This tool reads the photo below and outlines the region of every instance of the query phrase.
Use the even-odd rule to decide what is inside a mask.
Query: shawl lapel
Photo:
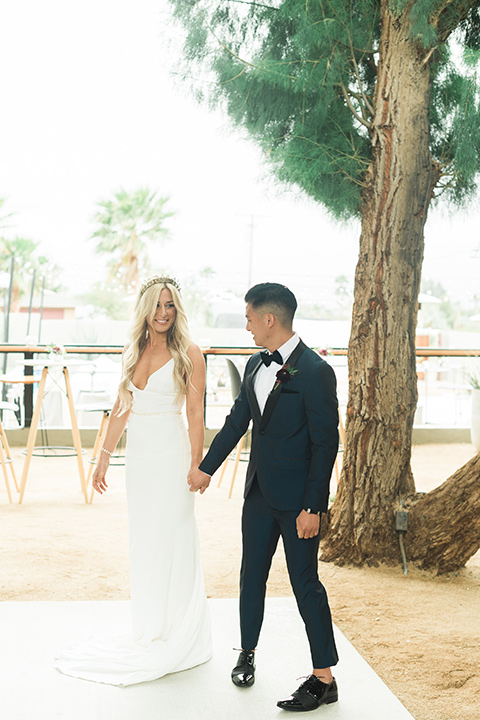
[[[279,384],[277,388],[271,391],[268,397],[261,420],[259,431],[264,429],[270,419],[274,409],[278,401],[282,388],[282,384]],[[306,348],[306,346],[301,339],[286,362],[290,367],[294,367],[296,363]],[[257,407],[258,409],[258,402]]]
[[[259,354],[257,365],[252,371],[245,379],[245,383],[247,396],[250,408],[255,422],[260,423],[262,417],[254,389],[254,378],[262,363],[260,355]]]

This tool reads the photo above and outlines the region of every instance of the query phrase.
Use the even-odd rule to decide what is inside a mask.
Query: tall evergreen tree
[[[278,178],[299,186],[338,218],[360,216],[362,224],[349,354],[349,394],[343,471],[324,546],[324,559],[355,562],[400,559],[393,510],[410,505],[409,556],[425,566],[445,571],[462,565],[480,544],[480,494],[473,492],[480,467],[479,455],[438,490],[424,497],[416,495],[410,464],[413,421],[417,398],[415,355],[415,334],[427,212],[434,197],[443,194],[458,205],[473,197],[479,168],[480,130],[478,68],[480,56],[480,13],[478,0],[299,0],[225,0],[217,4],[206,0],[170,0],[176,17],[187,29],[184,51],[189,68],[197,62],[208,72],[207,81],[197,89],[198,95],[225,107],[234,122],[246,128],[262,147]],[[457,45],[464,49],[463,61],[453,61]]]
[[[169,198],[160,196],[146,188],[140,188],[133,192],[129,193],[123,189],[115,193],[113,198],[98,202],[98,209],[94,217],[97,227],[92,236],[99,239],[96,248],[97,252],[108,256],[109,275],[127,292],[135,292],[138,286],[140,274],[147,274],[150,269],[147,252],[149,243],[162,243],[169,234],[164,221],[174,213],[164,210]]]

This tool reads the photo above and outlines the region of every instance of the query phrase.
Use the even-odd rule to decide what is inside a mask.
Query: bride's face
[[[176,311],[173,299],[170,290],[164,288],[161,292],[157,303],[157,307],[153,321],[154,322],[146,321],[150,329],[157,333],[166,333],[174,324],[176,316]]]

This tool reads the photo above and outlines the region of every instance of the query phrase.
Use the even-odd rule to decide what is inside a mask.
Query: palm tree
[[[12,239],[0,238],[0,270],[10,271],[12,256],[15,260],[15,270],[13,279],[11,308],[14,313],[19,309],[21,296],[30,286],[33,272],[45,278],[45,287],[56,291],[60,289],[57,279],[59,267],[46,256],[36,254],[40,244],[28,238],[18,237]]]
[[[108,255],[109,278],[117,280],[125,291],[130,293],[138,289],[140,274],[147,274],[150,270],[146,251],[149,243],[163,243],[168,236],[168,231],[164,225],[164,220],[174,214],[165,211],[164,207],[169,200],[169,197],[159,197],[156,192],[151,191],[147,188],[140,188],[130,193],[122,189],[115,194],[113,199],[97,202],[99,208],[94,218],[98,226],[91,238],[100,238],[96,247],[96,252]]]
[[[0,216],[0,229],[3,228],[8,227],[8,219],[13,216],[14,213],[3,214],[3,212]],[[5,198],[0,198],[0,210],[4,204],[5,204],[6,200]]]

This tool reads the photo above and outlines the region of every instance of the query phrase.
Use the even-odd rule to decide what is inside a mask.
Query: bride
[[[202,458],[204,433],[203,416],[203,397],[205,385],[205,365],[201,351],[189,338],[186,318],[176,280],[167,277],[153,276],[141,285],[130,334],[130,342],[124,351],[122,376],[92,485],[101,494],[107,490],[106,476],[110,458],[129,420],[126,453],[126,478],[130,547],[130,580],[133,633],[124,637],[90,639],[84,644],[64,650],[56,659],[56,667],[65,674],[89,680],[117,685],[127,685],[151,680],[204,663],[211,658],[211,632],[199,555],[198,535],[194,515],[194,496],[187,484],[188,469],[198,466]],[[182,408],[186,400],[188,435],[182,415]]]

